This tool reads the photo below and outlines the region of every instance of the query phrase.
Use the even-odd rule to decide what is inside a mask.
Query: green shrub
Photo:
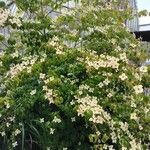
[[[119,10],[117,2],[113,1],[107,4],[99,0],[90,1],[90,4],[85,0],[80,5],[64,14],[63,12],[57,19],[50,18],[44,10],[44,6],[48,5],[54,9],[62,7],[63,3],[53,3],[50,1],[25,1],[17,0],[18,7],[24,11],[30,10],[34,14],[32,19],[24,20],[19,17],[19,26],[16,26],[17,30],[12,32],[8,41],[8,46],[0,56],[1,65],[0,70],[0,131],[1,135],[0,137],[1,149],[12,149],[63,150],[100,150],[105,149],[114,150],[144,150],[148,149],[150,129],[149,96],[144,95],[144,87],[150,83],[148,79],[150,71],[147,67],[140,67],[146,57],[146,53],[141,50],[140,43],[127,29],[124,25],[124,21],[130,18],[130,10]]]

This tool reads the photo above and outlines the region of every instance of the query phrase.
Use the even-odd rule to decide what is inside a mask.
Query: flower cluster
[[[149,117],[150,109],[149,96],[144,94],[144,90],[149,88],[149,72],[149,68],[145,66],[141,66],[142,62],[139,42],[134,37],[123,25],[128,16],[129,12],[118,11],[115,0],[110,1],[108,5],[103,1],[90,1],[90,6],[86,0],[78,5],[77,8],[72,8],[67,12],[63,12],[59,17],[55,17],[55,21],[49,16],[48,10],[50,6],[54,6],[55,2],[45,1],[42,3],[34,3],[34,7],[32,1],[23,1],[24,5],[19,1],[16,3],[24,10],[30,7],[29,20],[24,19],[9,15],[8,20],[6,14],[2,9],[2,22],[0,19],[0,27],[6,19],[13,27],[19,27],[8,38],[8,45],[4,53],[0,53],[0,141],[4,141],[5,149],[31,149],[31,147],[37,147],[40,149],[65,149],[85,149],[133,150],[148,149],[149,135],[150,128],[149,125]],[[57,2],[56,8],[61,9],[61,2]],[[0,150],[4,148],[0,144]],[[48,14],[44,13],[45,9]]]
[[[4,26],[4,25],[7,20],[9,15],[9,11],[5,9],[5,10],[1,8],[0,9],[0,26]]]
[[[136,94],[138,94],[143,93],[144,89],[143,91],[143,86],[141,85],[136,85],[138,86],[134,86],[133,89],[134,89]]]
[[[86,59],[86,65],[87,63],[88,67],[92,67],[96,69],[97,70],[102,67],[104,68],[108,67],[109,68],[118,69],[119,67],[119,61],[118,63],[119,60],[120,59],[113,56],[106,55],[105,57],[105,55],[101,55],[100,58],[98,58],[95,60],[94,61],[92,57],[90,60],[88,56]]]
[[[34,65],[38,58],[36,56],[34,57],[29,57],[28,56],[27,61],[25,57],[24,60],[21,62],[23,63],[15,64],[17,65],[12,64],[9,71],[6,73],[6,77],[10,76],[12,78],[16,76],[17,74],[26,69],[27,69],[27,72],[30,73],[33,65]]]
[[[14,18],[10,18],[9,20],[12,24],[16,24],[19,28],[22,24],[21,21],[19,21],[21,20],[16,17],[12,17]]]
[[[89,120],[90,121],[97,124],[103,124],[105,122],[109,121],[111,118],[109,114],[110,113],[108,113],[99,105],[98,104],[98,99],[96,97],[92,97],[88,95],[87,96],[82,98],[78,98],[77,100],[78,106],[79,104],[77,111],[79,116],[81,115],[82,117],[85,116],[86,111],[87,112],[91,112],[92,114]]]
[[[43,81],[44,81],[45,86],[44,84],[43,87],[43,91],[45,92],[45,96],[44,96],[46,100],[50,101],[49,102],[49,104],[54,103],[54,96],[55,96],[53,92],[53,89],[49,89],[47,85],[50,81],[50,79],[46,79],[46,75],[42,73],[40,73],[39,78]]]
[[[149,72],[148,71],[148,70],[147,66],[143,66],[139,68],[139,71],[143,73]]]
[[[55,38],[54,36],[51,40],[50,38],[47,44],[48,47],[52,47],[55,48],[56,52],[56,54],[60,55],[64,53],[63,51],[63,47],[60,43],[60,42],[59,38],[55,36]]]

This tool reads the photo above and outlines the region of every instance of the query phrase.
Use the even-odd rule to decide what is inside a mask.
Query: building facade
[[[129,6],[132,8],[133,12],[132,11],[133,15],[133,19],[132,20],[128,20],[126,23],[127,27],[129,28],[131,32],[139,31],[139,21],[138,14],[137,1],[135,0],[129,0]]]
[[[137,15],[138,10],[137,8],[137,4],[136,0],[127,0],[129,1],[129,5],[133,10],[133,19],[129,20],[126,21],[126,25],[129,29],[132,32],[139,31],[139,19]],[[15,14],[17,10],[16,3],[15,5],[15,0],[1,0],[3,1],[7,4],[12,15],[16,15]],[[71,0],[68,2],[67,2],[63,9],[64,10],[72,7],[76,7],[76,3]],[[0,28],[0,33],[5,34],[3,35],[7,35],[10,31],[10,29],[8,28],[2,28],[1,30]],[[58,16],[61,12],[61,9],[60,12],[51,12],[50,16],[53,17],[54,17]],[[28,18],[27,13],[26,15],[25,13],[24,18]],[[123,7],[124,9],[124,6],[120,6]],[[122,3],[122,0],[121,1]]]

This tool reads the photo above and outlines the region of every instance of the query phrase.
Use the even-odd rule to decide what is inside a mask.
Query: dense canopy
[[[120,9],[120,5],[116,0],[112,0],[107,3],[102,0],[84,0],[71,9],[62,9],[62,6],[68,1],[38,0],[16,0],[18,11],[16,16],[11,16],[5,8],[0,8],[1,16],[0,26],[8,26],[13,29],[9,37],[1,37],[2,42],[7,42],[7,46],[0,54],[0,141],[0,149],[17,149],[28,150],[30,149],[43,150],[101,150],[105,149],[112,150],[144,150],[148,149],[150,129],[150,99],[149,95],[144,94],[144,90],[150,87],[150,69],[145,66],[141,66],[148,56],[144,50],[140,47],[140,41],[135,38],[124,25],[125,21],[130,19],[131,9]],[[61,9],[61,14],[57,17],[53,18],[48,14]],[[22,18],[22,13],[28,14],[30,18],[26,19]]]

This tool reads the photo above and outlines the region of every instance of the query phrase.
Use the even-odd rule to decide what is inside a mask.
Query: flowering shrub
[[[117,10],[118,6],[118,2],[114,1],[106,4],[102,1],[93,0],[89,5],[86,0],[76,7],[64,14],[63,13],[56,19],[51,18],[46,11],[45,7],[49,6],[54,9],[62,8],[63,3],[57,3],[46,1],[39,3],[39,1],[22,1],[18,0],[17,3],[19,8],[26,12],[29,10],[32,15],[27,21],[22,18],[15,18],[20,19],[19,24],[14,27],[16,31],[12,32],[8,41],[8,47],[1,53],[0,58],[1,65],[0,70],[0,133],[1,149],[27,149],[78,150],[98,149],[121,150],[148,150],[150,125],[149,124],[150,107],[149,96],[144,94],[144,88],[149,86],[149,80],[144,80],[149,76],[150,70],[147,66],[140,66],[145,59],[145,52],[142,51],[138,40],[131,34],[123,24],[130,16],[130,10]]]

